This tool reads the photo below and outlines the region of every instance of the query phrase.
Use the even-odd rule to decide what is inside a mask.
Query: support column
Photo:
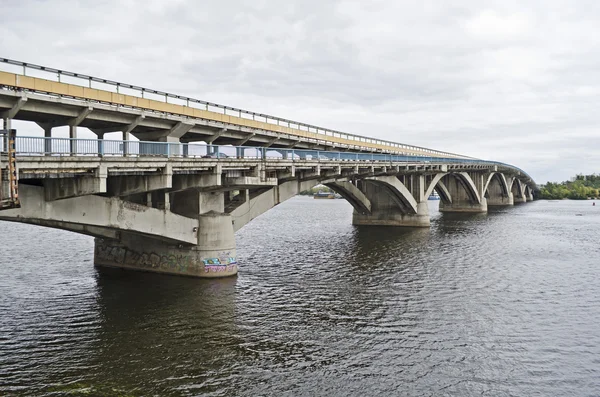
[[[8,152],[8,133],[7,133],[2,136],[2,146],[0,151],[7,152]],[[7,131],[11,129],[11,119],[7,118],[3,118],[3,129]]]
[[[236,157],[239,158],[244,158],[245,150],[245,148],[241,147],[236,147]]]
[[[47,127],[45,128],[44,129],[44,137],[46,138],[44,142],[44,151],[46,156],[50,156],[52,151],[52,140],[51,142],[52,134],[52,127]]]
[[[104,141],[103,143],[104,137],[104,133],[97,133],[98,143],[98,156],[101,157],[104,155]]]
[[[122,137],[123,143],[123,156],[127,156],[129,153],[129,144],[130,134],[129,132],[123,131]]]
[[[69,127],[70,147],[70,155],[72,156],[77,154],[77,140],[76,142],[77,136],[77,126],[71,125]]]
[[[165,154],[169,156],[182,156],[182,150],[179,138],[174,137],[170,136],[165,137],[160,137],[158,141],[163,142],[168,144],[165,150],[166,150]],[[183,145],[186,150],[188,145]]]

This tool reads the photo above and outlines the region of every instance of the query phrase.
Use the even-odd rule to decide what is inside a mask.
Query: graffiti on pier
[[[96,260],[105,263],[151,270],[175,272],[182,273],[197,272],[197,265],[195,265],[193,259],[190,255],[180,254],[160,254],[152,252],[146,253],[140,253],[125,247],[117,246],[111,246],[96,242]]]
[[[237,262],[235,258],[231,256],[230,252],[222,252],[215,258],[207,258],[203,259],[205,273],[216,272],[229,272],[234,271],[237,267]]]
[[[132,267],[146,270],[188,274],[209,273],[234,272],[237,268],[237,263],[235,257],[229,252],[220,252],[215,258],[207,258],[200,260],[197,255],[182,253],[172,253],[162,254],[154,252],[139,252],[123,246],[116,246],[97,241],[95,251],[95,258],[97,263],[115,266]]]
[[[204,271],[205,273],[218,272],[231,272],[235,270],[237,266],[238,265],[205,265],[204,267]]]

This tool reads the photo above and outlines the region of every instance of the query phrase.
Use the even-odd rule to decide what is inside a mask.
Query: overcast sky
[[[600,172],[600,2],[595,0],[493,1],[398,1],[276,0],[228,1],[176,0],[114,1],[66,1],[1,0],[0,56],[153,88],[359,134],[510,163],[525,169],[538,183],[564,180],[575,174]]]

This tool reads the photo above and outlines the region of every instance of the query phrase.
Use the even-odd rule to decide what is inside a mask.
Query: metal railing
[[[163,101],[167,103],[177,104],[237,117],[259,121],[274,125],[287,127],[322,135],[325,142],[328,137],[345,139],[353,142],[353,146],[365,150],[375,151],[375,148],[362,145],[362,143],[389,146],[391,151],[398,152],[414,151],[419,155],[426,156],[472,158],[453,153],[363,136],[339,131],[265,114],[227,106],[157,90],[77,73],[4,58],[0,58],[0,71],[5,71],[26,76],[43,78],[48,80],[66,83],[90,88],[94,88],[136,97]],[[319,141],[311,138],[305,138],[309,141]],[[59,94],[47,93],[51,95],[62,96]]]
[[[495,165],[512,168],[531,179],[525,172],[517,167],[500,162],[474,159],[465,159],[419,156],[412,156],[388,154],[328,151],[241,146],[135,141],[92,139],[82,139],[17,136],[15,144],[17,157],[34,156],[101,156],[182,158],[229,160],[227,159],[269,160],[314,161],[320,162],[343,161],[355,161],[395,163],[438,164],[464,164]],[[0,152],[6,152],[5,144],[0,140]]]

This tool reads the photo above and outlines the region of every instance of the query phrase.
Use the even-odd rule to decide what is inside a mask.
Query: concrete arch
[[[486,193],[490,184],[494,178],[498,181],[502,189],[502,193],[507,196],[509,195],[510,189],[507,182],[506,177],[503,173],[498,172],[494,172],[489,175],[483,189],[484,194]]]
[[[516,178],[515,177],[511,186],[511,191],[513,195],[514,201],[514,203],[523,203],[527,201],[527,198],[525,193],[525,189],[526,185],[520,180]]]
[[[465,190],[469,198],[472,202],[477,204],[481,204],[481,197],[477,189],[473,180],[470,175],[466,172],[458,172],[456,173],[447,174],[457,179],[461,184]]]
[[[427,198],[433,193],[433,191],[441,180],[448,173],[440,173],[435,175],[427,188],[425,192],[424,197]],[[445,189],[445,184],[444,187]],[[447,188],[446,191],[447,193]],[[439,195],[439,190],[438,193]]]
[[[440,200],[445,204],[452,204],[452,199],[451,195],[446,186],[443,182],[442,180],[439,180],[435,186],[434,188],[437,192],[440,197]]]
[[[510,190],[515,196],[515,198],[518,197],[520,198],[523,197],[523,186],[522,182],[517,178],[514,178],[512,182]]]
[[[371,203],[364,193],[358,189],[355,185],[349,182],[333,182],[329,183],[324,184],[333,190],[340,195],[349,202],[358,213],[365,214],[371,214]]]
[[[433,178],[430,183],[425,192],[424,197],[427,198],[432,194],[434,190],[439,194],[440,200],[446,204],[452,204],[452,198],[450,193],[447,187],[444,183],[442,179],[445,176],[449,173],[437,173]]]
[[[403,183],[395,176],[380,176],[378,177],[369,177],[364,179],[365,183],[370,183],[379,186],[385,191],[394,202],[396,202],[403,212],[407,214],[417,214],[418,210],[418,204],[413,196]]]
[[[250,192],[246,201],[231,211],[230,214],[232,218],[234,232],[239,230],[253,219],[266,212],[275,206],[292,197],[321,183],[318,179],[301,181],[295,180],[281,183],[277,186],[267,189],[261,189],[254,192]]]

